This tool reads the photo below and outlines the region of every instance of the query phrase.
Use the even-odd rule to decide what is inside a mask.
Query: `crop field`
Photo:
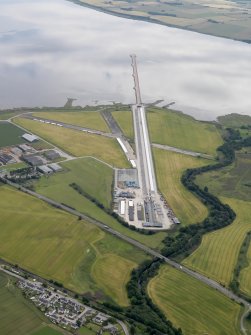
[[[248,266],[243,269],[240,274],[240,290],[242,291],[251,297],[251,279],[250,281],[251,275],[251,245],[250,243],[249,248],[247,254],[247,258]],[[251,228],[250,226],[250,230],[251,232]],[[250,204],[251,206],[251,203]],[[251,224],[250,225],[251,227]]]
[[[1,335],[16,335],[17,333],[20,335],[26,335],[31,333],[42,326],[45,321],[42,314],[28,301],[22,296],[21,291],[17,288],[15,286],[8,276],[0,272],[0,325]]]
[[[135,138],[134,137],[133,120],[132,112],[130,111],[114,111],[116,112],[112,112],[112,115],[119,125],[125,136],[131,139]]]
[[[54,125],[41,123],[27,119],[20,118],[16,118],[15,121],[16,123],[33,132],[69,153],[76,156],[93,156],[117,167],[129,167],[129,163],[124,155],[122,150],[119,145],[115,139],[91,134],[87,134],[83,132],[73,130],[55,126]]]
[[[4,185],[0,187],[0,205],[1,209],[0,226],[1,231],[0,240],[0,257],[40,275],[46,278],[55,280],[62,283],[67,287],[81,293],[89,293],[97,294],[101,299],[113,289],[113,300],[121,305],[127,305],[128,301],[125,292],[125,286],[128,276],[128,272],[120,272],[121,268],[127,267],[128,271],[132,270],[139,263],[148,257],[145,254],[126,243],[101,230],[97,227],[76,218],[66,213],[53,208],[41,201],[28,195],[12,189]],[[99,259],[108,255],[119,257],[120,265],[109,264],[113,267],[106,269],[107,273],[113,271],[113,278],[109,277],[98,278],[98,284],[91,273],[98,273],[101,263]]]
[[[160,109],[150,109],[149,107],[147,115],[151,142],[155,143],[164,144],[175,147],[192,151],[214,155],[216,154],[216,148],[220,146],[223,142],[220,132],[213,124],[205,123],[196,120],[190,116],[178,112]]]
[[[251,230],[251,219],[250,214],[251,202],[244,201],[231,198],[221,198],[222,202],[229,204],[237,214],[235,221],[229,226],[225,228],[205,235],[199,248],[187,258],[183,262],[185,265],[212,278],[225,285],[229,284],[232,278],[232,274],[238,257],[239,251],[247,232]],[[246,284],[246,276],[251,271],[251,262],[250,266],[244,270],[244,274],[242,277],[241,282],[243,281],[244,287]]]
[[[239,327],[239,316],[241,307],[237,304],[220,293],[191,277],[171,267],[165,265],[160,269],[159,274],[152,279],[148,286],[148,292],[154,303],[158,305],[165,314],[172,322],[176,327],[181,327],[185,335],[199,335],[203,334],[218,335],[235,335],[240,334]]]
[[[205,173],[197,177],[197,181],[202,187],[207,186],[210,192],[216,194],[220,194],[221,196],[235,198],[244,200],[251,201],[251,153],[245,153],[245,151],[240,153],[236,154],[236,159],[234,163],[230,166],[226,168],[216,171]]]
[[[201,203],[199,199],[186,189],[182,184],[180,179],[184,171],[189,168],[193,168],[209,164],[209,161],[202,159],[163,150],[154,148],[153,152],[154,156],[158,186],[161,192],[183,225],[186,225],[199,222],[205,218],[208,212],[206,207]]]
[[[163,232],[152,235],[144,235],[128,229],[124,227],[113,218],[95,205],[68,185],[74,182],[77,183],[81,188],[91,195],[94,196],[108,208],[110,205],[111,197],[112,169],[90,158],[84,158],[70,161],[61,164],[64,168],[64,172],[58,173],[48,177],[44,177],[38,181],[35,185],[37,192],[47,196],[52,199],[66,204],[104,223],[120,232],[141,242],[153,248],[162,248],[162,243],[161,242],[167,234]]]
[[[0,147],[10,146],[13,145],[20,144],[26,142],[20,137],[25,133],[21,129],[9,123],[5,122],[0,122]]]
[[[103,118],[99,112],[76,111],[73,112],[69,111],[65,112],[56,112],[51,111],[53,112],[43,112],[33,113],[33,116],[38,117],[49,119],[57,121],[89,128],[98,130],[106,132],[110,132],[110,130],[107,125]]]

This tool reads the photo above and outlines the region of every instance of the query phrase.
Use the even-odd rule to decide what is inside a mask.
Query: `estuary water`
[[[144,103],[150,103],[160,99],[164,99],[164,104],[175,102],[172,108],[186,112],[199,119],[212,120],[221,115],[234,112],[251,115],[251,45],[240,42],[209,36],[150,23],[120,18],[99,12],[62,0],[0,0],[0,108],[47,106],[63,106],[67,97],[76,98],[78,105],[105,103],[113,101],[132,104],[135,100],[134,95],[131,62],[129,55],[133,52],[137,55],[142,97]]]

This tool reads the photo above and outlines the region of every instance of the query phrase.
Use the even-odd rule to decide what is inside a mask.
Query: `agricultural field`
[[[39,117],[66,123],[84,127],[98,130],[106,132],[110,132],[110,130],[103,118],[101,114],[99,112],[77,111],[72,111],[62,112],[52,111],[50,112],[39,112],[33,113],[34,118],[35,117]]]
[[[50,124],[41,123],[27,119],[21,118],[16,118],[14,122],[18,124],[57,146],[69,153],[75,156],[93,156],[117,167],[129,167],[129,163],[124,155],[122,150],[115,139],[91,134],[84,133],[82,132],[55,126]]]
[[[124,134],[124,135],[130,139],[134,139],[133,119],[132,112],[130,111],[114,111],[116,112],[112,112],[112,115],[119,125]]]
[[[64,169],[64,171],[48,177],[41,178],[35,185],[36,191],[59,202],[61,202],[75,208],[79,211],[92,217],[104,223],[120,232],[141,242],[153,248],[159,249],[163,246],[161,242],[167,234],[163,232],[152,235],[144,235],[128,229],[119,223],[112,217],[99,208],[93,203],[82,195],[81,195],[71,187],[68,185],[74,182],[78,184],[85,191],[96,198],[107,207],[110,207],[113,170],[105,165],[91,158],[84,158],[61,163],[61,165]]]
[[[132,246],[106,233],[97,227],[62,211],[58,210],[35,198],[3,185],[0,188],[0,205],[1,209],[0,226],[1,233],[0,238],[0,257],[40,275],[45,278],[55,280],[62,283],[67,287],[81,293],[88,293],[96,296],[96,298],[102,300],[108,298],[125,307],[128,303],[125,285],[128,278],[128,273],[141,262],[148,258],[145,254]],[[120,265],[116,266],[106,261],[107,267],[104,271],[100,258],[105,258],[109,256],[120,261]],[[98,273],[112,273],[114,276],[98,277]],[[121,268],[127,268],[127,272],[121,272]]]
[[[251,201],[251,152],[249,153],[245,150],[236,154],[236,160],[232,165],[220,170],[216,171],[205,173],[197,177],[197,183],[203,187],[206,186],[208,187],[209,191],[215,194],[220,194],[221,196],[235,198],[244,200]]]
[[[230,226],[205,235],[199,248],[183,261],[183,264],[225,285],[229,285],[232,278],[233,271],[238,258],[239,251],[246,235],[251,229],[251,219],[250,214],[251,202],[229,198],[220,198],[222,202],[230,205],[232,209],[236,212],[237,216],[234,222]],[[251,266],[250,262],[250,266],[244,270],[241,280],[245,286],[250,286],[250,283],[246,285],[246,275],[250,274]]]
[[[240,290],[246,294],[251,297],[251,279],[250,281],[251,275],[251,245],[250,243],[246,257],[248,266],[243,269],[242,270],[240,273],[240,278],[239,276],[240,282]],[[251,228],[250,226],[250,230],[251,232]],[[250,204],[251,206],[251,203]]]
[[[20,290],[13,283],[12,279],[1,272],[0,273],[0,323],[1,335],[16,335],[17,333],[20,335],[37,334],[36,330],[41,328],[41,332],[43,328],[50,330],[51,328],[44,326],[46,325],[45,321],[46,321],[42,314],[27,300],[23,297]],[[61,333],[58,332],[54,335]]]
[[[212,155],[216,155],[216,150],[223,142],[220,132],[214,124],[198,121],[191,117],[180,112],[154,108],[149,108],[147,114],[151,142],[156,143],[163,144],[183,149]]]
[[[0,122],[0,148],[2,147],[20,144],[25,142],[25,140],[20,137],[24,134],[24,131],[14,125],[11,124],[7,122]]]
[[[158,185],[161,192],[168,202],[176,215],[180,220],[183,225],[200,222],[207,216],[208,210],[200,201],[197,197],[187,190],[182,184],[180,179],[184,171],[189,168],[193,168],[209,164],[210,161],[176,153],[154,148],[153,153],[156,171]]]
[[[185,335],[199,335],[204,334],[217,335],[221,334],[230,335],[235,335],[240,334],[239,327],[239,315],[241,311],[241,307],[237,304],[220,293],[204,284],[189,276],[171,267],[164,265],[160,270],[158,275],[151,279],[148,286],[148,292],[154,303],[158,305],[165,314],[172,322],[176,327],[181,327]]]

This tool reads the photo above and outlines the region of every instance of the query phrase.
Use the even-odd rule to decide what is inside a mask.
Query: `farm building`
[[[53,171],[51,168],[45,165],[40,165],[42,166],[38,166],[37,169],[39,172],[46,174],[52,173]]]
[[[59,153],[54,150],[49,150],[44,153],[44,154],[47,159],[52,160],[56,159],[61,157]]]
[[[5,166],[5,164],[9,164],[16,163],[16,162],[15,158],[9,155],[4,153],[0,153],[0,162],[2,162]]]
[[[11,152],[17,156],[21,156],[22,154],[22,150],[16,147],[12,147],[14,148],[11,148]]]
[[[43,159],[39,156],[35,156],[29,155],[27,156],[23,156],[23,160],[29,164],[33,166],[37,166],[42,165],[44,164]]]
[[[35,152],[34,148],[31,147],[25,144],[21,144],[17,147],[19,148],[24,152]]]
[[[51,163],[53,164],[47,165],[55,172],[62,171],[62,167],[59,165],[55,163]]]
[[[31,143],[35,142],[39,140],[37,136],[26,133],[22,135],[22,138]]]

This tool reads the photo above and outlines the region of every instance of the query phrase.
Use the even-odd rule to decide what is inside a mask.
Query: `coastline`
[[[183,27],[178,25],[170,24],[165,23],[157,19],[151,18],[153,17],[148,17],[137,15],[132,15],[125,13],[120,13],[110,9],[101,7],[101,6],[91,4],[78,0],[66,0],[68,1],[84,7],[98,11],[106,14],[111,15],[118,17],[137,21],[141,21],[160,25],[167,27],[188,31],[196,33],[215,37],[222,38],[230,40],[244,43],[249,44],[251,44],[251,39],[249,40],[244,40],[217,34],[208,33],[187,27]]]

